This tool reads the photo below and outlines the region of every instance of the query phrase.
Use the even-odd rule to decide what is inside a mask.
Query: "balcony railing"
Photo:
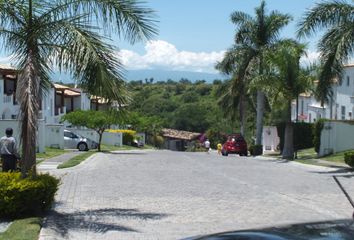
[[[5,95],[3,98],[3,102],[6,103],[11,103],[12,101],[12,95]]]

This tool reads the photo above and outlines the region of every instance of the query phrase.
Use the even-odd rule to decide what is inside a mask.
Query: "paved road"
[[[219,156],[214,153],[182,153],[166,151],[137,151],[135,152],[119,152],[115,154],[98,154],[76,167],[69,170],[53,170],[52,173],[62,176],[62,184],[58,194],[55,210],[46,220],[40,236],[40,240],[65,239],[115,239],[132,240],[178,239],[200,234],[299,222],[349,218],[352,213],[351,207],[331,177],[333,174],[342,175],[350,175],[322,167],[306,166],[300,164],[233,156],[225,157]],[[354,178],[340,178],[350,193],[354,195]]]

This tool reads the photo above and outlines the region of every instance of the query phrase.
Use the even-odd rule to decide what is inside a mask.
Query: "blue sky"
[[[232,45],[235,28],[230,20],[230,16],[233,11],[242,11],[254,15],[254,8],[260,5],[260,0],[150,0],[145,4],[157,11],[159,35],[154,38],[152,42],[148,43],[140,43],[133,46],[121,41],[117,41],[117,44],[122,50],[119,55],[128,69],[152,69],[175,70],[182,70],[204,72],[215,72],[214,66],[216,61],[221,59],[224,51]],[[311,0],[299,0],[295,1],[277,0],[267,0],[267,7],[268,11],[275,10],[292,15],[294,19],[282,32],[282,37],[295,37],[296,27],[299,20],[306,10],[314,6],[317,1]],[[317,57],[316,46],[316,38],[304,40],[308,43],[309,50],[309,54],[308,58],[312,60]]]
[[[254,8],[260,5],[261,0],[146,0],[145,5],[155,10],[157,15],[159,35],[154,38],[150,42],[138,43],[133,46],[121,40],[114,38],[114,43],[120,50],[117,55],[125,65],[127,70],[141,70],[148,69],[177,70],[203,72],[215,72],[214,66],[216,61],[221,59],[225,50],[232,45],[235,29],[230,20],[230,16],[233,11],[242,11],[254,15]],[[296,25],[305,10],[313,6],[318,1],[310,0],[266,0],[268,11],[273,10],[277,10],[283,13],[288,13],[294,17],[294,21],[287,26],[282,33],[282,37],[295,37]],[[315,45],[316,38],[305,40],[309,43],[309,58],[312,59],[317,56]],[[2,54],[0,57],[0,62],[4,62],[8,59]]]

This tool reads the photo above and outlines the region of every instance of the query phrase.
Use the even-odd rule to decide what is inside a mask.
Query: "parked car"
[[[309,239],[324,240],[350,240],[354,239],[354,224],[353,220],[349,219],[347,220],[341,220],[321,222],[296,224],[282,227],[274,227],[262,229],[237,231],[231,232],[227,232],[202,236],[195,237],[184,239],[187,240],[305,240]]]
[[[238,154],[241,156],[246,156],[248,155],[248,151],[247,144],[245,140],[241,134],[232,134],[228,136],[227,141],[223,144],[222,149],[221,151],[223,156],[228,156],[228,154]]]
[[[83,137],[68,130],[64,130],[64,148],[74,149],[78,149],[80,151],[87,151],[90,149],[97,149],[98,145],[98,143],[88,138]]]

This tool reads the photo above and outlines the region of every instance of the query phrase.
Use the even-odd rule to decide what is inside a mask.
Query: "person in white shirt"
[[[209,154],[210,150],[210,142],[207,138],[205,142],[204,141],[204,146]]]
[[[14,171],[16,170],[16,163],[18,158],[19,160],[19,155],[17,151],[15,138],[11,135],[13,135],[13,129],[11,128],[7,128],[5,132],[6,136],[2,137],[0,140],[0,156],[2,160],[2,170],[3,172]]]

